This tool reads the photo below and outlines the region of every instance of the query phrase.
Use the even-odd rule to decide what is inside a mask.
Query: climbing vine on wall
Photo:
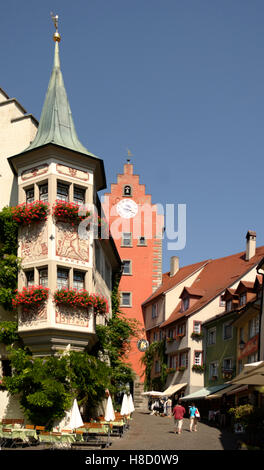
[[[144,386],[146,390],[150,390],[155,387],[157,389],[161,390],[165,385],[166,379],[168,374],[167,363],[166,348],[166,344],[165,340],[163,340],[158,342],[156,341],[150,344],[142,359],[142,362],[145,366],[145,379]],[[152,371],[154,364],[155,360],[160,360],[160,372],[159,376],[153,379],[152,376]]]

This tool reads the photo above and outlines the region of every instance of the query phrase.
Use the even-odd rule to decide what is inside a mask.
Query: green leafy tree
[[[0,304],[7,310],[12,311],[12,298],[14,297],[17,286],[17,276],[20,265],[20,261],[17,257],[17,253],[18,243],[17,239],[18,231],[18,226],[16,222],[14,222],[11,211],[11,208],[7,207],[0,210]]]

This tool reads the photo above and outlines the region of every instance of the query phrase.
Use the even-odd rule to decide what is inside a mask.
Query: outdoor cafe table
[[[70,433],[66,433],[64,432],[59,435],[55,435],[51,433],[49,434],[39,434],[38,438],[40,443],[41,442],[57,444],[56,443],[70,444],[82,439],[82,436],[78,434]]]
[[[30,437],[34,437],[37,441],[38,438],[37,433],[35,429],[17,428],[7,425],[5,426],[1,425],[0,428],[0,438],[19,439],[20,439],[25,442],[28,442]],[[11,429],[11,433],[9,432],[4,432],[3,429],[7,429],[5,428]]]

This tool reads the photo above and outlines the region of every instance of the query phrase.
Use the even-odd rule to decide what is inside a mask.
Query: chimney
[[[170,277],[174,276],[177,273],[179,269],[179,257],[177,256],[172,256],[170,260]]]
[[[256,232],[248,230],[246,237],[246,254],[245,258],[247,262],[248,261],[256,254]]]

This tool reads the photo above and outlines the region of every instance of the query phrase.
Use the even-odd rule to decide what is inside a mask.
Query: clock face
[[[136,203],[131,199],[122,199],[122,200],[118,202],[116,206],[117,212],[121,217],[126,218],[130,218],[134,217],[137,213],[138,211],[138,207]]]

